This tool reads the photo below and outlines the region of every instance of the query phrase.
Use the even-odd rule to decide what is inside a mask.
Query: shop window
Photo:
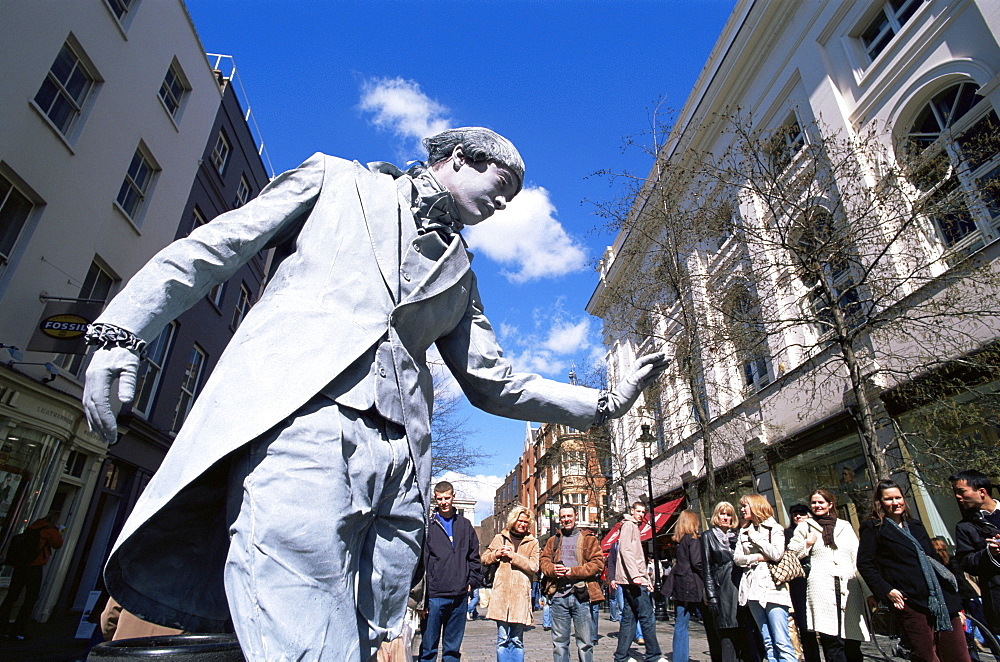
[[[97,79],[88,70],[76,48],[66,41],[61,49],[34,98],[35,105],[45,114],[62,136],[69,138],[78,119],[82,116],[86,101],[95,85]]]
[[[48,485],[41,481],[47,476],[57,476],[59,471],[57,450],[62,442],[51,435],[19,422],[16,428],[9,428],[10,435],[0,443],[0,453],[4,458],[0,473],[0,545],[6,546],[12,535],[21,531],[25,526],[46,513],[39,512],[41,500],[49,495]],[[9,577],[10,566],[3,566],[1,577]],[[0,548],[0,557],[7,551]]]
[[[987,100],[980,96],[978,86],[971,82],[961,82],[940,92],[921,108],[906,133],[902,156],[909,167],[909,180],[920,191],[916,206],[929,219],[939,240],[946,249],[965,254],[973,252],[997,238],[1000,217],[1000,118]]]
[[[789,506],[798,503],[808,505],[808,497],[813,490],[819,488],[826,489],[835,495],[840,517],[854,522],[855,526],[869,514],[872,484],[862,447],[857,437],[853,435],[827,443],[775,464],[774,471],[786,515]]]
[[[66,475],[78,478],[82,477],[83,473],[88,457],[87,455],[79,451],[73,450],[67,456],[63,472]]]

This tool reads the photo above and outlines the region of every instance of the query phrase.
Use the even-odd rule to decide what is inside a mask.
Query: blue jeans
[[[478,615],[476,609],[480,602],[479,590],[480,589],[476,588],[471,590],[471,598],[468,607],[468,612],[472,618],[476,618]]]
[[[646,652],[645,661],[650,662],[661,657],[661,650],[657,640],[651,595],[647,589],[634,584],[622,585],[624,602],[622,613],[617,646],[614,655],[615,662],[626,662],[629,658],[628,654],[634,635],[637,622],[642,624]]]
[[[755,601],[749,601],[748,606],[761,633],[767,656],[767,662],[797,662],[797,657],[790,639],[788,624],[789,611],[788,607],[771,603],[767,603],[766,607]]]
[[[428,612],[424,630],[422,635],[419,659],[422,662],[435,662],[440,641],[442,649],[441,662],[457,662],[460,658],[460,651],[465,629],[468,594],[456,597],[430,597],[427,602]]]
[[[497,640],[497,662],[524,662],[523,633],[525,627],[523,624],[498,621]]]
[[[565,596],[552,598],[551,602],[553,646],[553,656],[554,662],[570,662],[569,644],[571,626],[575,631],[575,635],[579,662],[593,662],[593,646],[591,630],[592,626],[592,618],[589,602],[579,602],[573,594]]]
[[[617,587],[609,592],[610,610],[610,620],[615,621],[619,621],[620,617],[622,602],[622,595],[621,588]]]
[[[596,646],[599,636],[599,626],[600,604],[599,602],[591,602],[592,624],[592,641]]]
[[[547,598],[542,608],[543,627],[548,628],[552,628],[552,621],[551,608]]]
[[[691,612],[689,608],[690,603],[682,601],[678,601],[675,605],[675,624],[672,641],[673,654],[671,658],[672,662],[688,662],[689,658],[689,633],[688,629],[691,616]]]

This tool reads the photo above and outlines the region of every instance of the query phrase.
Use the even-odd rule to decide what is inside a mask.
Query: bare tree
[[[1000,279],[994,266],[998,251],[975,218],[1000,217],[998,123],[993,113],[959,135],[913,131],[901,138],[875,127],[843,135],[818,121],[802,127],[794,117],[776,130],[763,131],[749,115],[737,110],[696,127],[703,140],[690,140],[675,130],[665,148],[663,127],[654,129],[655,166],[646,178],[636,178],[626,203],[600,207],[610,226],[625,238],[611,264],[628,278],[606,277],[607,322],[633,334],[640,349],[647,343],[671,347],[676,354],[672,377],[684,383],[688,396],[666,406],[692,409],[691,429],[676,431],[674,437],[701,439],[709,495],[715,494],[714,459],[719,451],[734,450],[739,439],[719,439],[719,417],[772,381],[797,379],[807,385],[800,404],[803,419],[820,403],[838,402],[853,417],[872,476],[886,476],[907,463],[896,441],[911,436],[944,463],[961,443],[969,424],[994,425],[997,412],[993,396],[973,398],[981,385],[1000,376],[994,341],[1000,328]],[[921,424],[904,430],[886,403],[902,411],[927,403]],[[664,399],[647,395],[645,414],[654,420],[669,418]],[[957,117],[969,95],[957,88],[948,117]]]
[[[480,447],[470,444],[469,440],[477,431],[469,426],[467,417],[462,414],[463,399],[461,395],[450,393],[443,383],[444,378],[439,371],[434,370],[434,406],[430,422],[432,442],[431,449],[431,475],[437,476],[449,471],[467,473],[492,456]]]

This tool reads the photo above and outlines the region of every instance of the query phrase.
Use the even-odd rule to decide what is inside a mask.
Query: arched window
[[[745,285],[741,284],[734,287],[728,295],[724,309],[726,325],[730,338],[736,349],[745,386],[749,388],[760,388],[771,382],[768,366],[768,354],[765,330],[758,301]]]
[[[920,202],[933,224],[939,239],[949,249],[971,252],[997,238],[1000,213],[1000,121],[989,102],[979,95],[979,87],[971,82],[960,82],[941,91],[920,109],[906,134],[905,151],[909,157],[916,157],[916,164],[910,175],[910,180],[924,195]]]

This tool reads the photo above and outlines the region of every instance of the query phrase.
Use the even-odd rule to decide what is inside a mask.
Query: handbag
[[[773,581],[776,587],[797,578],[804,577],[805,575],[803,568],[796,554],[787,549],[777,561],[768,561],[768,567]]]

